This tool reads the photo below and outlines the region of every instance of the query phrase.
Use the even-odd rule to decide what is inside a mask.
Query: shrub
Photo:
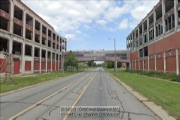
[[[169,80],[174,81],[180,82],[180,75],[176,75],[175,73],[165,73],[167,74],[160,72],[153,71],[149,71],[135,70],[126,70],[126,72],[138,74],[147,76],[152,77],[156,77],[157,78]]]

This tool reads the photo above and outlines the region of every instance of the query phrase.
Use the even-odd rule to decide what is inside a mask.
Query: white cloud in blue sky
[[[126,49],[126,38],[128,35],[137,25],[150,11],[153,7],[160,0],[42,0],[21,0],[23,2],[40,16],[53,26],[56,31],[62,36],[65,36],[68,40],[68,50],[95,50],[102,49],[109,50],[114,48],[113,44],[113,40],[109,41],[108,38],[116,39],[116,45],[117,49]]]

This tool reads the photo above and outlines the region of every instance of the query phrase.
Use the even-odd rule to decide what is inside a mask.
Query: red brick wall
[[[136,51],[131,53],[130,54],[130,58],[131,60],[139,58],[138,57],[138,51]]]
[[[39,61],[34,61],[34,70],[39,70]]]
[[[6,70],[6,64],[5,66],[6,62],[4,61],[5,59],[0,58],[0,72],[5,72]],[[3,66],[4,66],[4,67],[3,68]]]
[[[52,71],[55,71],[55,62],[53,60],[52,65]]]
[[[25,71],[30,71],[31,69],[31,61],[25,61]]]
[[[176,56],[171,56],[170,58],[170,56],[166,58],[166,71],[169,72],[176,72]]]
[[[136,60],[136,70],[139,70],[139,62],[140,61]]]
[[[150,56],[149,57],[149,69],[150,71],[154,71],[155,69],[155,62],[154,55]]]
[[[148,46],[148,54],[151,55],[159,53],[163,53],[163,52],[175,49],[179,49],[180,47],[180,32],[177,32],[177,33],[163,39],[159,41]]]
[[[20,74],[20,61],[18,60],[19,61],[14,61],[14,72],[12,73],[16,74]]]
[[[61,63],[59,63],[59,69],[62,69]]]
[[[143,59],[141,59],[140,62],[140,70],[143,70]]]
[[[48,62],[47,64],[47,68],[50,69],[51,69],[51,62]]]
[[[56,71],[58,71],[58,62],[56,62]]]
[[[163,58],[157,58],[156,61],[156,67],[157,71],[163,72],[164,70],[164,63]]]
[[[46,68],[46,63],[47,62],[43,61],[41,63],[41,70],[45,70]]]
[[[148,70],[148,59],[147,57],[144,61],[144,69],[147,70]]]

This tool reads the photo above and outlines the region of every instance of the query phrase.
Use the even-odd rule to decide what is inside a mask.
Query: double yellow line
[[[69,114],[70,114],[72,110],[75,106],[79,100],[82,96],[84,92],[85,92],[89,85],[92,81],[96,75],[97,73],[94,74],[94,75],[90,80],[85,86],[83,89],[83,90],[76,100],[71,107],[71,108],[67,113],[63,119],[64,120],[66,120]]]
[[[59,90],[47,97],[34,104],[26,109],[18,113],[10,118],[9,120],[13,120],[19,116],[25,113],[31,109],[42,103],[52,97],[64,90],[71,86],[77,82],[81,80],[87,76],[88,75],[81,77],[79,80],[75,81],[72,83],[66,86]]]

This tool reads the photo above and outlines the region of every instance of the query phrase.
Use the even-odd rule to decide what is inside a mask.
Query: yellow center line
[[[35,107],[48,99],[54,96],[64,90],[71,86],[77,82],[83,79],[84,78],[86,77],[84,76],[79,79],[80,80],[75,81],[72,83],[66,86],[52,94],[45,98],[36,103],[24,110],[11,117],[9,120],[13,120],[19,116],[25,113],[31,109]],[[86,76],[87,76],[87,75],[86,74]]]
[[[96,75],[97,73],[94,74],[94,75],[88,83],[89,84],[86,84],[84,88],[83,89],[83,90],[74,103],[71,107],[71,108],[67,113],[63,119],[64,120],[66,120],[68,116],[71,112],[72,110],[75,106],[79,100],[82,96],[83,94],[86,90],[89,85],[92,81]]]

